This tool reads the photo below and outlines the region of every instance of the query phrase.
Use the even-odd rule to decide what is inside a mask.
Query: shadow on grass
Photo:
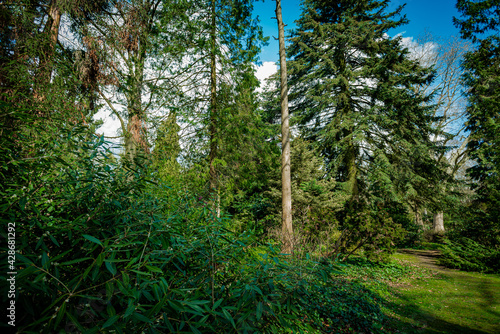
[[[493,333],[460,325],[440,318],[424,310],[419,306],[414,304],[411,298],[409,298],[394,290],[391,293],[399,299],[400,303],[391,302],[386,300],[384,304],[385,312],[389,319],[390,333],[403,333],[407,334],[426,333],[454,333],[489,334]]]

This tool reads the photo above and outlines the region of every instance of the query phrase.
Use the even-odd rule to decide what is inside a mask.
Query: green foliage
[[[331,248],[336,240],[333,238],[337,235],[331,231],[337,229],[338,225],[337,215],[349,197],[339,186],[335,180],[327,175],[325,163],[316,150],[312,149],[310,143],[299,137],[292,140],[291,145],[291,167],[292,201],[294,228],[300,238],[305,240],[312,245],[325,244],[326,248]],[[270,181],[271,187],[267,194],[274,205],[270,208],[271,216],[276,226],[281,226],[281,179],[279,174],[275,173]]]
[[[467,259],[477,264],[465,264],[460,258],[465,249],[496,249],[500,238],[500,184],[499,180],[500,164],[500,143],[498,135],[500,128],[499,117],[500,85],[499,87],[500,39],[498,32],[500,24],[498,17],[499,6],[498,1],[481,1],[459,0],[456,7],[462,15],[461,19],[454,18],[455,25],[459,27],[463,38],[472,40],[475,45],[474,49],[466,54],[463,64],[464,71],[463,82],[468,88],[466,95],[468,99],[467,114],[467,129],[470,133],[470,140],[467,146],[471,157],[476,162],[467,172],[473,180],[471,187],[477,195],[469,208],[472,214],[467,214],[467,220],[455,234],[470,238],[483,245],[474,245],[468,240],[463,251],[452,245],[448,253],[449,261],[461,266],[471,268],[475,270],[484,270],[485,260]],[[459,256],[452,261],[453,254]],[[488,256],[495,256],[487,251]],[[458,242],[465,239],[457,239]]]
[[[433,76],[432,70],[421,67],[416,61],[410,60],[408,51],[401,46],[399,38],[388,38],[386,32],[405,23],[406,19],[400,16],[402,6],[393,12],[387,12],[388,1],[339,1],[333,2],[309,0],[304,2],[304,9],[291,38],[291,44],[288,55],[290,59],[290,90],[291,112],[304,135],[318,146],[328,165],[330,176],[343,183],[347,192],[355,199],[360,194],[369,197],[381,197],[385,200],[404,201],[409,197],[430,200],[433,179],[437,179],[439,168],[435,169],[436,163],[431,155],[438,148],[430,142],[433,106],[425,106],[431,97],[418,91],[415,87],[432,82]]]
[[[438,261],[441,264],[448,267],[468,271],[476,271],[488,273],[500,273],[500,249],[496,246],[487,247],[468,238],[461,238],[454,241],[446,241],[444,245],[440,248],[442,253]]]
[[[396,222],[391,218],[388,208],[383,206],[381,202],[378,206],[367,206],[360,203],[353,203],[342,218],[340,227],[342,230],[342,234],[339,239],[336,247],[334,251],[335,254],[343,254],[343,259],[346,259],[357,250],[362,248],[365,254],[369,259],[377,261],[386,261],[389,255],[394,252],[396,244],[404,237],[404,231],[400,224]]]
[[[304,301],[302,307],[306,317],[303,321],[308,321],[317,329],[322,333],[383,333],[383,324],[386,320],[386,316],[382,312],[380,306],[381,299],[377,294],[357,283],[350,282],[342,279],[337,279],[324,282],[317,280],[309,281],[302,296]]]
[[[253,256],[244,243],[248,236],[238,236],[227,229],[228,221],[217,219],[206,204],[178,188],[152,184],[138,174],[130,179],[130,171],[121,168],[110,158],[101,138],[87,139],[85,128],[75,128],[43,147],[54,154],[47,156],[39,154],[35,159],[17,159],[9,162],[16,166],[17,183],[9,183],[3,193],[2,223],[15,223],[16,231],[18,296],[16,300],[17,310],[25,316],[16,324],[25,333],[128,331],[152,333],[159,332],[282,332],[289,329],[308,330],[324,325],[323,317],[334,315],[338,318],[348,315],[355,321],[356,314],[366,312],[363,322],[356,326],[363,328],[370,325],[369,315],[378,310],[369,297],[361,307],[347,308],[352,302],[351,292],[359,289],[327,284],[336,267],[307,261],[303,264],[285,263],[271,247],[264,255]],[[324,291],[330,291],[324,305],[313,304]],[[332,300],[346,300],[337,308],[332,308]],[[349,325],[341,320],[336,328],[346,329]],[[2,273],[8,271],[3,260]],[[305,313],[310,321],[302,321]],[[69,155],[61,147],[74,153]]]
[[[180,166],[177,160],[180,154],[179,133],[180,127],[177,123],[177,119],[175,111],[172,110],[164,121],[162,121],[156,134],[155,148],[153,154],[154,167],[158,172],[158,177],[163,180],[168,180],[179,176],[180,170]]]
[[[422,279],[430,277],[430,271],[409,262],[399,261],[393,261],[385,263],[374,262],[362,257],[353,257],[344,262],[345,267],[342,267],[342,276],[346,276],[360,281],[373,280],[384,282],[398,283],[407,282],[408,280],[421,278]]]

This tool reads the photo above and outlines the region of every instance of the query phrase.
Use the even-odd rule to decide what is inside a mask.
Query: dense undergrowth
[[[488,273],[500,273],[500,248],[490,247],[478,243],[471,239],[465,238],[461,238],[453,241],[447,241],[439,247],[441,254],[439,258],[438,263],[447,267],[468,271],[474,271]]]
[[[383,309],[389,286],[413,279],[432,277],[426,270],[404,263],[377,263],[353,257],[341,264],[334,261],[291,257],[280,254],[275,246],[258,243],[252,234],[232,232],[230,217],[217,217],[209,202],[173,184],[167,184],[142,177],[151,173],[121,165],[112,158],[102,138],[90,137],[75,127],[67,131],[58,141],[44,142],[43,147],[34,147],[33,159],[23,159],[4,151],[7,162],[4,173],[13,176],[2,188],[2,223],[15,226],[16,268],[16,330],[23,333],[98,333],[102,332],[187,333],[380,333],[391,332],[391,324]],[[9,271],[5,257],[1,263],[2,276]],[[62,152],[47,155],[42,152]]]
[[[36,155],[36,159],[19,159],[11,154],[6,173],[17,176],[3,188],[2,222],[15,226],[16,268],[16,330],[23,333],[97,333],[101,332],[134,333],[174,332],[178,333],[329,332],[378,332],[384,319],[379,306],[377,296],[357,283],[340,278],[332,279],[339,272],[338,265],[329,261],[317,262],[307,259],[297,261],[284,256],[271,246],[256,245],[251,234],[236,234],[228,229],[229,219],[216,217],[209,205],[192,194],[172,185],[158,184],[142,177],[148,174],[121,166],[112,159],[102,140],[72,129],[62,139],[38,149],[53,152],[73,152],[69,154]],[[5,258],[1,264],[2,275],[9,272]],[[65,150],[57,150],[49,145],[64,146]]]

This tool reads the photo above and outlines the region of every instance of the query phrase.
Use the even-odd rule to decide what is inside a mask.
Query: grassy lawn
[[[425,269],[416,269],[414,274],[408,274],[406,279],[402,278],[399,282],[393,282],[389,279],[385,281],[389,286],[386,291],[379,287],[379,292],[384,295],[386,302],[384,311],[393,321],[392,328],[394,333],[500,333],[500,276],[443,269],[428,264],[421,256],[406,254],[395,254],[395,258],[400,261],[409,262]],[[377,285],[374,281],[366,283],[370,285]]]

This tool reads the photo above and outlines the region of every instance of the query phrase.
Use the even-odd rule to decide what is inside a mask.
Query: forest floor
[[[406,261],[422,268],[427,268],[430,274],[427,278],[412,278],[401,284],[390,284],[388,292],[385,296],[385,311],[393,321],[392,327],[394,333],[500,333],[500,275],[493,275],[461,271],[442,267],[435,263],[440,252],[436,250],[401,250],[394,255],[395,260]]]

